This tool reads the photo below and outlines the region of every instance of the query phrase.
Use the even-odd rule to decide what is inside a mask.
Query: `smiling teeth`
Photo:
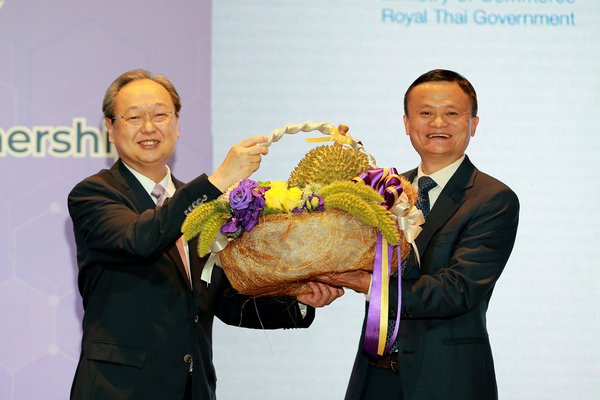
[[[439,134],[431,134],[427,136],[430,138],[435,138],[439,137],[444,138],[450,138],[451,136],[447,134],[443,134],[441,133]]]
[[[146,140],[148,141],[144,141],[140,142],[140,144],[145,145],[154,145],[158,143],[157,141],[151,140]]]

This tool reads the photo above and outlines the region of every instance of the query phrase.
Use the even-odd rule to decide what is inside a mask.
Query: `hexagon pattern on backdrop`
[[[210,87],[210,24],[198,24],[198,18],[210,18],[210,2],[187,0],[175,7],[163,5],[147,8],[147,2],[136,0],[124,3],[116,0],[83,5],[75,0],[58,0],[49,4],[15,0],[0,0],[0,134],[0,179],[9,189],[0,199],[0,330],[0,399],[67,399],[80,348],[82,305],[76,281],[75,247],[66,199],[71,188],[81,179],[111,165],[114,160],[107,158],[87,158],[18,157],[7,155],[7,132],[13,127],[24,127],[35,133],[30,140],[37,140],[34,127],[71,126],[73,118],[85,118],[88,126],[102,130],[101,100],[107,85],[119,74],[131,68],[146,68],[153,72],[164,73],[181,86],[207,90],[205,94],[188,93],[186,125],[209,127]],[[132,16],[156,23],[160,21],[164,34],[141,32],[125,21]],[[185,139],[198,148],[211,149],[198,143],[208,143],[209,128]],[[204,68],[199,68],[196,61],[187,64],[174,61],[183,54],[193,60],[202,60]],[[179,176],[191,176],[195,171],[185,172],[182,167]],[[191,105],[198,97],[206,99],[205,103]],[[211,166],[210,154],[206,154],[205,166]],[[180,90],[185,104],[186,89]]]

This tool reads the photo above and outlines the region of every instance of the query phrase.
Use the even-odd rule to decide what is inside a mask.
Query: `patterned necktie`
[[[156,184],[151,193],[154,198],[156,198],[157,202],[157,206],[161,206],[165,203],[164,202],[168,196],[168,195],[165,188],[161,185],[160,184]]]
[[[188,277],[191,284],[191,276],[187,254],[186,254],[182,237],[181,237],[176,241],[176,245],[185,268]],[[157,199],[157,206],[162,206],[165,200],[169,197],[168,194],[163,186],[157,183],[150,194]]]
[[[422,176],[418,181],[418,197],[416,207],[422,211],[424,217],[427,218],[430,211],[430,205],[428,192],[438,184],[429,176]]]

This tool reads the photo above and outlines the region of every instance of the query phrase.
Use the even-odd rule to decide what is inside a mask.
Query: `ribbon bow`
[[[210,251],[210,255],[207,260],[203,268],[201,276],[201,280],[206,282],[208,286],[211,282],[211,277],[214,266],[219,259],[219,252],[223,250],[228,244],[229,240],[226,236],[219,232],[217,236],[211,246]]]
[[[384,206],[396,217],[399,228],[407,242],[411,244],[416,254],[417,260],[420,265],[419,254],[416,245],[415,240],[422,230],[421,226],[425,221],[422,211],[410,204],[408,197],[403,191],[401,184],[401,180],[395,168],[382,168],[370,170],[361,174],[352,180],[370,185],[374,189],[384,198]]]
[[[415,253],[418,264],[420,265],[420,259],[415,240],[422,230],[421,226],[425,221],[422,211],[410,204],[406,193],[402,193],[400,196],[398,201],[391,211],[397,219],[399,228],[407,242],[411,244]]]
[[[388,210],[393,207],[402,192],[401,180],[395,168],[381,168],[369,170],[352,179],[358,182],[362,182],[370,186],[378,192],[384,199],[384,205]]]

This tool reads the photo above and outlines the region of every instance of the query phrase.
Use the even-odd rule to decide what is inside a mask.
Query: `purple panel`
[[[50,299],[17,280],[11,279],[0,284],[0,315],[6,316],[0,326],[0,365],[13,371],[33,362],[47,351],[48,347],[53,341],[54,314]]]
[[[78,360],[81,346],[81,322],[83,315],[83,308],[80,295],[75,288],[73,292],[61,297],[57,305],[57,311],[56,319],[62,322],[56,326],[56,343],[64,354],[69,356],[74,360]]]
[[[209,1],[156,2],[151,5],[142,0],[97,2],[62,0],[51,2],[36,2],[5,0],[0,8],[0,127],[3,134],[18,125],[35,133],[36,127],[72,127],[74,119],[85,119],[87,127],[102,130],[101,102],[106,88],[115,77],[128,69],[143,68],[167,75],[177,86],[183,101],[181,144],[172,165],[174,173],[185,181],[211,169],[210,104],[211,9]],[[0,146],[0,181],[9,188],[10,196],[0,200],[0,315],[0,396],[1,400],[28,399],[67,399],[81,341],[82,304],[76,285],[75,247],[66,205],[68,192],[81,179],[111,165],[115,161],[108,157],[76,157],[72,154],[59,158],[48,155],[17,157],[6,153],[6,136],[2,136]]]
[[[73,360],[65,357],[58,353],[51,347],[49,351],[50,354],[37,360],[33,363],[22,368],[14,373],[14,400],[49,399],[69,399],[70,387],[76,364]],[[35,384],[32,384],[32,377],[35,377]]]
[[[4,369],[5,368],[0,367],[0,399],[9,399],[12,387],[12,384],[11,375],[8,370]]]
[[[10,261],[12,254],[11,244],[9,232],[9,211],[5,201],[1,200],[0,203],[0,282],[1,282],[9,278],[12,274],[12,265]]]
[[[70,186],[59,180],[52,178],[33,186],[31,190],[23,194],[12,208],[12,215],[21,222],[20,226],[15,226],[13,235],[15,248],[15,273],[17,277],[47,294],[59,294],[71,292],[75,281],[74,250],[70,244],[72,226],[66,210],[66,200],[63,194],[69,190]],[[33,251],[35,243],[44,243],[44,248]]]
[[[16,89],[7,82],[0,81],[0,120],[6,122],[2,124],[1,123],[0,128],[6,125],[14,123],[16,120],[17,100],[17,96]]]
[[[70,119],[63,119],[67,109],[70,115],[81,115],[100,116],[102,95],[98,90],[98,81],[82,71],[89,71],[90,69],[107,70],[118,68],[124,71],[129,68],[127,59],[138,60],[141,66],[146,66],[151,57],[147,50],[138,44],[118,37],[115,32],[105,29],[103,25],[95,21],[85,20],[67,30],[50,37],[43,46],[31,52],[31,97],[30,102],[33,108],[46,111],[46,119],[55,124],[70,124]],[[72,57],[59,58],[51,64],[44,62],[59,55],[69,54],[76,50]],[[99,54],[127,55],[124,59],[108,56],[98,58]],[[104,80],[106,87],[113,77],[107,76]],[[96,120],[91,120],[90,124],[95,125]],[[91,62],[95,63],[92,69]]]

